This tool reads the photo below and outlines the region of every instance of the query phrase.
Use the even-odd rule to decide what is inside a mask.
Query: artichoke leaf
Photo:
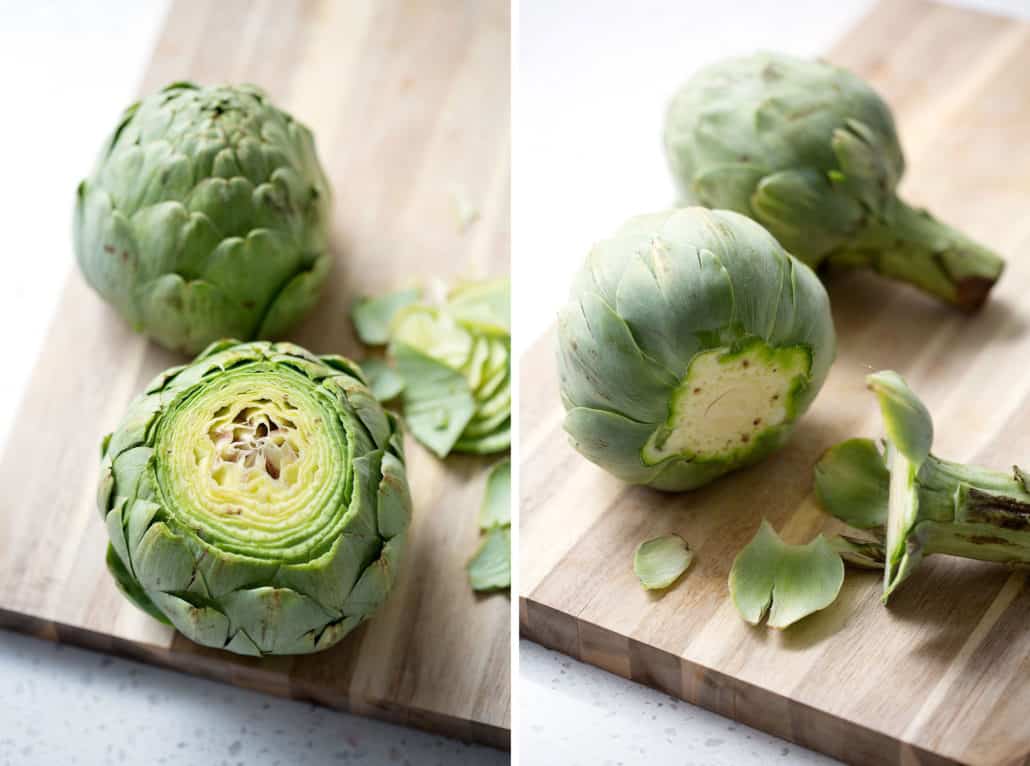
[[[500,589],[510,587],[511,573],[510,528],[506,526],[494,526],[487,531],[477,550],[466,566],[471,587],[477,591]]]
[[[511,463],[508,458],[495,464],[490,470],[487,476],[485,492],[478,516],[480,529],[485,531],[495,526],[511,525]]]
[[[686,571],[693,559],[693,553],[683,538],[675,534],[670,534],[644,541],[637,548],[634,555],[634,571],[644,588],[650,590],[662,590],[668,588]]]
[[[393,321],[401,310],[416,303],[421,297],[421,290],[417,288],[410,288],[389,293],[376,297],[364,297],[357,300],[352,309],[352,319],[359,339],[367,345],[386,345],[390,340]]]
[[[805,545],[790,545],[783,542],[765,519],[753,539],[735,558],[729,577],[729,588],[735,605],[742,617],[751,624],[757,625],[767,616],[767,626],[782,629],[834,603],[844,580],[844,563],[827,540],[821,535]]]

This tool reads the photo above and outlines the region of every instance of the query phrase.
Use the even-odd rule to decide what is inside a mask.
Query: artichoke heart
[[[274,105],[263,91],[251,85],[204,87],[180,81],[129,107],[107,142],[90,177],[78,186],[74,222],[74,247],[80,268],[89,285],[135,329],[169,348],[194,354],[220,338],[269,339],[280,336],[315,304],[328,273],[331,258],[328,250],[331,189],[317,157],[311,131]]]
[[[359,368],[341,356],[316,356],[292,344],[222,342],[214,344],[190,364],[161,373],[131,405],[120,427],[105,441],[98,505],[109,534],[108,564],[120,588],[136,605],[198,643],[248,655],[296,654],[320,651],[336,643],[379,608],[396,579],[412,510],[399,422],[375,401]]]
[[[622,480],[669,490],[694,489],[730,471],[762,459],[783,444],[820,389],[835,355],[835,335],[826,292],[812,270],[789,255],[761,225],[730,211],[686,208],[633,218],[610,239],[595,246],[575,281],[570,301],[558,317],[558,349],[561,395],[566,411],[565,428],[575,449]]]

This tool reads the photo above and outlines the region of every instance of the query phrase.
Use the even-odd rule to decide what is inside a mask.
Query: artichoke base
[[[673,457],[682,457],[698,461],[742,461],[761,444],[795,419],[798,409],[796,402],[810,375],[811,355],[801,346],[773,348],[758,339],[738,348],[722,347],[699,353],[692,359],[683,380],[670,397],[669,418],[657,428],[643,448],[642,457],[645,463],[655,465]]]

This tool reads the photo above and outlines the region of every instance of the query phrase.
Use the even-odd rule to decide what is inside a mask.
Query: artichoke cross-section
[[[372,614],[386,598],[396,580],[412,511],[399,421],[374,399],[359,368],[341,356],[316,356],[290,343],[215,343],[192,363],[163,372],[132,402],[119,428],[104,441],[98,505],[109,535],[108,565],[120,588],[136,605],[197,643],[249,655],[310,653],[331,647]]]

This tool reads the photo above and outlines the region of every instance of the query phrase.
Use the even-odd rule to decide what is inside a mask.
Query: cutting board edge
[[[286,699],[309,703],[359,716],[372,718],[396,725],[415,728],[433,735],[441,735],[469,743],[484,745],[505,751],[510,750],[511,735],[510,728],[481,721],[460,718],[411,706],[396,708],[373,700],[356,702],[344,695],[328,695],[308,685],[294,682],[294,686],[278,683],[274,673],[264,674],[252,667],[247,674],[239,673],[238,665],[218,657],[206,657],[201,654],[176,651],[174,642],[169,648],[144,643],[0,608],[0,629],[7,630],[60,644],[66,644],[245,689]],[[176,636],[175,641],[186,641]]]
[[[860,763],[864,766],[954,766],[963,762],[870,728],[856,721],[841,717],[661,649],[647,645],[598,625],[563,612],[524,595],[519,596],[519,636],[583,662],[772,735],[849,763]]]

